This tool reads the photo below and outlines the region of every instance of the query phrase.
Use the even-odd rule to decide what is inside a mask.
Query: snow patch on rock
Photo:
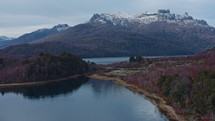
[[[92,18],[91,18],[89,22],[94,23],[106,24],[119,25],[125,26],[137,24],[147,24],[158,21],[165,21],[169,23],[175,23],[183,25],[195,25],[208,26],[207,22],[203,20],[201,20],[193,19],[193,17],[188,15],[187,11],[183,14],[172,14],[169,9],[166,10],[164,9],[160,10],[159,9],[157,13],[148,13],[148,12],[137,14],[118,13],[114,14],[109,14],[105,13],[101,14],[94,14]]]

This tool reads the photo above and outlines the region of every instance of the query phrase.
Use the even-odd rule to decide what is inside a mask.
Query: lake
[[[97,64],[104,64],[105,65],[110,64],[117,63],[125,61],[129,61],[129,58],[131,57],[102,57],[100,58],[84,58],[85,61],[95,62]],[[141,56],[144,58],[154,58],[169,57],[179,57],[188,56],[192,56],[190,55],[173,55],[171,56]]]
[[[0,112],[0,121],[169,121],[158,109],[153,103],[148,100],[143,96],[132,92],[128,89],[121,86],[117,85],[111,81],[107,81],[87,78],[88,77],[81,77],[71,80],[67,80],[60,82],[53,83],[44,85],[40,85],[29,87],[3,88],[0,89],[0,105],[1,109]]]

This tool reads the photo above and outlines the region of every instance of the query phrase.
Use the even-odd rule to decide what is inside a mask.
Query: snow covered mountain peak
[[[14,39],[15,38],[11,38],[4,36],[0,36],[0,41],[6,41]]]
[[[55,29],[60,32],[65,30],[69,28],[70,27],[66,24],[60,24],[53,27],[53,29]]]
[[[61,32],[69,28],[70,27],[66,24],[59,24],[57,25],[52,28],[46,28],[40,29],[34,32],[36,32],[43,33],[49,31],[54,31]]]
[[[165,10],[166,9],[161,9],[156,13],[151,13],[147,12],[138,14],[128,14],[124,13],[108,14],[104,13],[102,14],[94,14],[92,18],[91,18],[89,22],[94,23],[106,24],[119,25],[126,26],[140,24],[147,24],[158,21],[165,21],[169,23],[175,23],[183,25],[195,25],[208,26],[207,22],[203,20],[201,20],[193,19],[193,17],[188,15],[187,11],[183,14],[178,14],[170,13],[170,11],[169,9]]]

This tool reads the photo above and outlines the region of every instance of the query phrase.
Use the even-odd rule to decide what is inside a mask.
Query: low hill
[[[27,82],[34,82],[52,80],[62,78],[66,78],[75,75],[83,74],[89,72],[90,70],[89,65],[85,61],[78,57],[67,53],[62,53],[61,55],[57,56],[46,54],[41,53],[40,56],[36,56],[31,58],[25,58],[27,59],[22,58],[6,57],[1,57],[0,60],[0,84],[20,83]]]

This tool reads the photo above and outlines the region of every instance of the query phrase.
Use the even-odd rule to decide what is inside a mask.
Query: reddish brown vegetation
[[[46,54],[40,55],[42,56],[37,56],[29,58],[24,58],[4,57],[0,58],[0,84],[17,83],[43,81],[55,79],[68,77],[74,75],[82,74],[92,70],[87,63],[80,58],[67,53],[64,53],[59,56],[55,56]]]
[[[173,107],[177,113],[187,117],[194,115],[195,120],[211,121],[215,119],[215,86],[215,51],[208,51],[210,52],[199,54],[194,56],[180,57],[156,58],[146,59],[140,63],[128,63],[128,62],[112,65],[115,68],[120,68],[137,70],[137,69],[142,71],[139,73],[127,75],[123,77],[127,83],[134,84],[140,87],[145,89],[150,92],[158,94],[163,97],[169,104],[173,106]],[[191,117],[189,120],[193,120]]]
[[[23,81],[24,81],[23,78],[24,80],[24,75],[23,75],[25,71],[25,65],[22,64],[22,61],[25,59],[19,58],[3,57],[2,56],[3,62],[2,68],[1,66],[0,69],[0,81],[1,79],[0,83],[12,83],[16,81],[16,82]]]

